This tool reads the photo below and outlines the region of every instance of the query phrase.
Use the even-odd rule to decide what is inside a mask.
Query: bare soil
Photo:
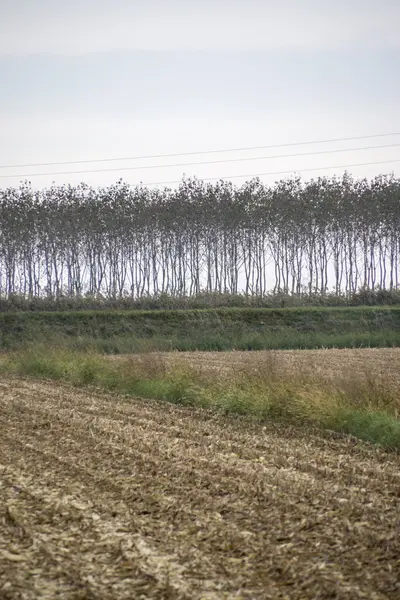
[[[0,381],[0,600],[29,599],[235,599],[400,599],[400,457],[349,438],[274,425],[264,426],[243,418],[228,418],[211,412],[75,390],[65,385],[10,379]]]

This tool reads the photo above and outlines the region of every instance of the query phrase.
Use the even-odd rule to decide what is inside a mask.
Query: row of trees
[[[350,294],[362,287],[396,289],[399,284],[400,221],[400,180],[392,176],[379,176],[371,181],[353,179],[348,173],[341,178],[322,178],[305,182],[298,178],[281,181],[270,187],[255,179],[237,188],[230,182],[205,183],[196,179],[183,180],[177,189],[151,189],[141,186],[132,187],[121,181],[107,188],[95,189],[84,184],[75,187],[68,185],[35,191],[27,181],[19,187],[0,190],[0,295],[20,294],[29,297],[99,294],[112,298],[128,295],[134,298],[160,294],[195,295],[201,292],[263,295],[270,291],[292,294],[325,294],[329,291]]]

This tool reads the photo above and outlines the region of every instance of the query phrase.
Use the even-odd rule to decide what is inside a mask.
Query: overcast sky
[[[400,37],[398,33],[400,6],[399,0],[216,0],[212,1],[146,0],[0,0],[0,165],[5,165],[140,156],[281,144],[304,141],[400,132]],[[319,168],[326,170],[304,172],[304,177],[343,173],[342,164],[400,160],[399,146],[316,155],[266,159],[271,156],[400,143],[400,136],[329,144],[137,161],[0,169],[0,175],[100,169],[256,157],[265,157],[252,161],[74,174],[28,177],[37,188],[55,183],[86,181],[93,185],[105,185],[121,177],[130,183],[180,180],[183,173],[206,178]],[[379,165],[348,168],[357,176],[371,176],[383,172],[400,174],[400,161]],[[19,177],[0,178],[0,186],[18,185]],[[274,181],[279,175],[265,176],[264,181]]]

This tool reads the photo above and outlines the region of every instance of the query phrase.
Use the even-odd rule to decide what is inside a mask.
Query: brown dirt
[[[272,425],[264,427],[249,420],[147,401],[135,400],[73,390],[66,386],[4,378],[0,383],[0,594],[1,600],[28,599],[227,599],[400,599],[400,458],[351,439]]]

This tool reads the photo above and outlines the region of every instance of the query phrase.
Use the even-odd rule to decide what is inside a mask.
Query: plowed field
[[[266,427],[242,418],[230,419],[214,413],[153,402],[111,397],[101,393],[78,392],[66,386],[4,378],[0,383],[0,599],[177,599],[224,598],[269,599],[400,599],[400,457],[341,436],[329,436],[272,425]]]

